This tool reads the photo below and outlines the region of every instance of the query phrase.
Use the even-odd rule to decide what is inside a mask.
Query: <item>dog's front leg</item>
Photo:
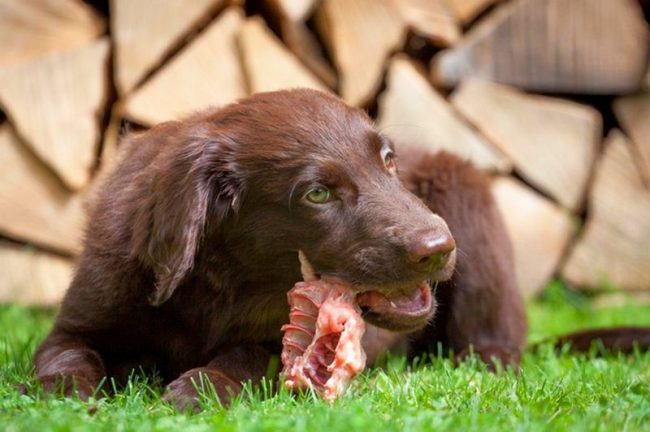
[[[101,381],[106,375],[104,363],[99,353],[91,348],[83,339],[74,335],[61,332],[54,331],[43,343],[36,352],[34,361],[36,374],[46,393],[60,393],[67,397],[77,395],[81,400],[86,400],[95,393]]]
[[[270,354],[268,350],[258,345],[253,344],[237,345],[224,351],[219,354],[205,366],[192,369],[185,372],[167,386],[163,398],[166,400],[174,402],[179,410],[199,410],[199,396],[202,391],[212,391],[211,386],[223,405],[229,404],[233,397],[241,392],[243,383],[247,381],[258,382],[265,376],[269,364]]]

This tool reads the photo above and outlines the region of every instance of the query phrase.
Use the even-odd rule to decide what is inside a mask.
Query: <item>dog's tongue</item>
[[[371,311],[379,313],[389,311],[406,314],[416,313],[420,312],[429,305],[430,289],[427,283],[423,282],[410,292],[406,293],[398,293],[389,297],[377,291],[367,291],[357,296],[357,302],[360,307],[369,308]]]

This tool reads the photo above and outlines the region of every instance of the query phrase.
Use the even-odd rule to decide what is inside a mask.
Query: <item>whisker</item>
[[[468,254],[460,248],[457,245],[456,249],[456,253],[462,257],[468,258]]]

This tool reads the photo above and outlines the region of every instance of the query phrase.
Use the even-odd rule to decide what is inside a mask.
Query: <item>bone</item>
[[[302,250],[299,250],[298,253],[301,269],[302,276],[304,281],[314,281],[318,279],[311,264]]]
[[[328,402],[332,402],[344,394],[353,378],[364,370],[366,362],[366,355],[360,342],[366,329],[353,293],[349,285],[339,282],[330,282],[322,280],[299,282],[287,293],[290,307],[289,323],[283,326],[283,350],[281,358],[284,368],[285,386],[291,390],[310,389]],[[313,270],[301,252],[301,264],[305,267],[304,274],[313,275]]]

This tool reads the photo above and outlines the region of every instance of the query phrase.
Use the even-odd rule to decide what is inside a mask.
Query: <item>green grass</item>
[[[435,357],[410,364],[402,358],[390,358],[384,368],[369,370],[356,381],[345,396],[331,406],[308,395],[294,397],[282,391],[277,395],[268,386],[252,390],[250,386],[230,409],[224,409],[208,394],[204,400],[205,410],[197,414],[178,413],[170,406],[160,400],[160,388],[138,377],[115,396],[86,403],[46,396],[39,393],[31,375],[30,359],[34,346],[43,338],[51,324],[53,313],[13,306],[0,307],[0,430],[9,431],[124,430],[243,431],[302,430],[327,431],[358,431],[505,430],[576,430],[599,431],[650,430],[650,353],[637,353],[628,357],[615,355],[601,357],[554,352],[549,345],[542,345],[536,351],[524,354],[521,375],[515,376],[510,370],[491,375],[480,363],[471,360],[454,369],[448,359]],[[594,309],[583,297],[568,295],[556,285],[545,300],[530,305],[531,341],[583,327],[623,324],[650,325],[650,306],[630,306],[608,309]],[[15,387],[25,383],[33,391],[31,396],[19,394]]]

